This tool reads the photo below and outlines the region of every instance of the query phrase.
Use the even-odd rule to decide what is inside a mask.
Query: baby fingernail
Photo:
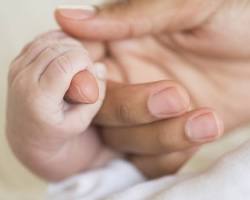
[[[57,11],[63,16],[69,19],[76,20],[83,20],[88,19],[95,16],[97,10],[95,6],[87,5],[62,5],[58,7],[57,6]]]
[[[180,91],[176,88],[172,87],[173,88],[168,88],[161,91],[157,93],[152,95],[149,99],[148,104],[149,111],[155,116],[160,118],[167,117],[175,115],[184,111],[188,108],[189,104],[189,97],[184,92]]]
[[[93,72],[98,79],[104,81],[107,79],[107,72],[106,65],[103,63],[95,63],[93,67],[94,68],[94,72]]]
[[[186,125],[186,133],[189,139],[195,142],[206,142],[214,140],[219,137],[222,133],[223,126],[222,123],[216,115],[215,113],[211,112],[206,112],[208,113],[203,113],[188,120],[187,124]]]

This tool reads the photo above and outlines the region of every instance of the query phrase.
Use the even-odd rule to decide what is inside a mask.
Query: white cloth
[[[165,199],[168,200],[250,200],[250,140],[239,148],[231,152],[226,154],[221,158],[211,167],[207,170],[203,172],[191,175],[185,175],[169,176],[153,181],[145,181],[140,173],[130,164],[124,161],[114,161],[104,168],[100,170],[94,171],[74,177],[61,183],[49,186],[48,199],[53,200],[150,200],[148,199],[161,200]]]

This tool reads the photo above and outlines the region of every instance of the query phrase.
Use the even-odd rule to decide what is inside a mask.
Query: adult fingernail
[[[62,5],[58,7],[57,6],[57,11],[64,17],[73,20],[83,20],[88,19],[95,16],[97,10],[95,6],[87,5]]]
[[[206,113],[202,113],[197,116],[194,116],[189,119],[186,125],[186,133],[188,137],[191,141],[198,142],[205,142],[212,141],[218,138],[222,134],[223,126],[222,122],[221,121],[214,112],[208,112]]]
[[[184,111],[188,108],[189,104],[189,97],[185,93],[181,91],[176,88],[167,88],[157,93],[152,95],[149,99],[148,104],[149,112],[156,117],[160,117],[160,118],[172,116],[176,115]]]

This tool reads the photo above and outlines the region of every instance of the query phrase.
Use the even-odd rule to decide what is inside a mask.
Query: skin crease
[[[246,123],[250,117],[246,109],[250,98],[245,88],[249,83],[248,52],[248,27],[241,24],[247,22],[248,16],[246,1],[239,3],[232,0],[225,3],[216,13],[213,5],[212,13],[202,12],[199,19],[189,18],[190,13],[186,13],[168,25],[165,32],[165,19],[157,25],[154,33],[144,35],[149,29],[128,31],[124,26],[114,32],[110,31],[117,18],[113,18],[113,22],[106,26],[100,27],[108,29],[94,32],[89,26],[106,24],[102,22],[97,17],[86,21],[85,27],[77,25],[74,20],[74,27],[68,19],[61,18],[60,24],[64,26],[64,30],[74,35],[87,39],[111,40],[111,36],[120,41],[99,42],[100,49],[91,48],[91,41],[88,42],[88,49],[92,54],[94,60],[104,62],[108,65],[109,79],[119,81],[123,83],[143,83],[163,79],[176,80],[186,87],[192,96],[193,107],[206,106],[216,108],[223,117],[227,131]],[[9,95],[7,125],[8,138],[14,151],[23,162],[41,176],[51,180],[60,180],[78,172],[92,168],[103,159],[92,160],[97,151],[106,153],[106,147],[101,144],[96,130],[83,128],[77,131],[77,135],[68,140],[61,140],[62,136],[69,136],[77,125],[72,123],[82,118],[77,116],[72,120],[64,121],[63,126],[51,128],[51,118],[54,110],[53,101],[48,102],[45,93],[40,94],[26,78],[31,76],[20,76],[15,86],[9,88]],[[190,149],[185,151],[187,155],[176,152],[167,158],[161,155],[150,157],[145,156],[143,162],[137,158],[132,158],[133,162],[143,171],[153,177],[163,175],[165,171],[174,173],[184,162],[178,162],[180,157],[190,158]],[[48,106],[47,109],[38,110],[24,103],[27,97],[36,99],[35,103]],[[114,142],[108,137],[109,127],[103,126],[104,138],[107,144]],[[85,116],[93,116],[97,110],[96,106],[90,113],[84,112]],[[185,19],[196,19],[184,25],[178,23]],[[90,143],[92,148],[96,144],[97,148],[92,149],[91,154],[85,149]],[[153,162],[156,168],[143,170],[143,166],[149,166]],[[147,3],[164,3],[168,1],[145,1]],[[129,1],[128,2],[139,2],[148,9],[144,1]],[[204,1],[195,0],[192,5],[197,9],[196,3]],[[98,56],[94,56],[93,49],[100,52]],[[163,5],[155,4],[157,9],[161,9]],[[37,126],[30,127],[30,119],[34,120],[32,124]],[[25,66],[15,63],[16,68]],[[128,39],[128,36],[138,36],[133,39]],[[74,31],[76,27],[85,31]],[[119,13],[123,13],[118,9],[111,8]],[[116,31],[124,31],[120,36]],[[149,171],[159,171],[158,175]],[[34,143],[36,136],[39,143]],[[105,38],[94,38],[101,37],[103,32]],[[86,121],[77,124],[82,126]],[[57,12],[57,20],[61,16]],[[140,7],[134,7],[139,12]],[[181,4],[183,1],[174,1]],[[17,97],[19,91],[22,95]],[[48,151],[43,151],[45,146]],[[52,171],[50,166],[55,166]],[[155,9],[149,9],[150,13]],[[34,93],[40,96],[32,96]],[[66,148],[60,148],[58,152],[58,146]],[[100,15],[106,16],[105,12]],[[86,120],[90,122],[93,118]],[[237,38],[244,38],[244,41]],[[91,136],[86,138],[87,134]],[[91,33],[98,33],[97,35]]]
[[[208,19],[191,30],[156,33],[148,36],[142,36],[132,39],[122,39],[118,41],[109,41],[107,45],[103,45],[107,56],[103,55],[103,59],[108,66],[110,75],[109,79],[119,81],[130,83],[139,83],[155,81],[165,79],[172,80],[176,80],[186,87],[192,96],[194,107],[201,106],[207,106],[216,108],[223,117],[226,125],[226,130],[231,130],[247,122],[250,117],[250,113],[246,112],[245,108],[250,98],[250,94],[246,93],[245,89],[249,83],[248,75],[250,72],[249,64],[250,52],[248,46],[244,45],[250,41],[249,35],[250,31],[246,24],[250,17],[248,10],[249,8],[246,0],[240,1],[230,0],[225,3]],[[92,37],[99,39],[103,36],[90,36],[86,33],[81,34],[70,22],[65,20],[57,14],[57,19],[61,25],[66,31],[75,36]],[[86,27],[91,27],[88,23],[97,23],[98,19],[93,18],[93,20],[86,20]],[[114,8],[108,9],[99,15],[104,15],[111,10],[119,11],[122,7],[115,10]],[[233,103],[239,101],[241,105]],[[104,37],[109,38],[104,33]],[[239,119],[236,122],[235,118]]]
[[[59,31],[55,31],[42,35],[30,43],[11,64],[9,75],[8,95],[7,118],[6,132],[9,143],[13,151],[19,160],[33,172],[43,178],[50,181],[58,181],[80,172],[96,168],[104,165],[114,158],[118,156],[116,151],[112,151],[107,145],[104,145],[99,136],[100,130],[91,124],[95,116],[103,103],[105,92],[105,69],[100,70],[100,63],[93,65],[91,61],[103,55],[102,46],[95,45],[95,53],[91,53],[92,60],[81,43]],[[119,98],[123,98],[122,94],[130,94],[132,90],[137,96],[136,98],[142,107],[138,106],[137,102],[131,102],[134,107],[133,111],[138,111],[136,120],[141,119],[153,120],[160,121],[152,116],[145,110],[144,106],[147,102],[149,89],[156,90],[161,90],[167,86],[178,89],[183,93],[188,105],[189,101],[188,95],[182,87],[173,82],[161,81],[159,82],[133,86],[127,85],[120,91],[120,83],[115,83],[112,87],[119,88],[115,91],[108,85],[107,98],[111,99],[112,107],[108,107],[108,113],[104,114],[106,119],[109,116],[117,118],[117,111],[112,110],[115,106],[115,104],[120,102]],[[175,151],[179,146],[183,147],[179,141],[184,142],[186,149],[198,145],[183,138],[183,133],[182,126],[186,123],[187,118],[201,112],[201,110],[196,110],[185,115],[187,107],[177,115],[170,115],[169,118],[180,116],[180,122],[178,117],[171,124],[175,125],[168,130],[179,128],[176,135],[177,147],[173,146]],[[168,164],[166,169],[159,170],[160,166],[151,177],[155,177],[167,172],[172,173],[182,165],[193,151],[187,150],[183,152],[171,154],[164,159],[167,164],[169,160],[172,164]],[[86,86],[99,89],[99,96],[96,103],[75,103],[74,98],[81,98],[79,102],[86,102],[85,95],[83,99],[77,92],[76,87],[86,89]],[[65,93],[67,98],[73,98],[74,103],[65,100]],[[201,143],[205,143],[216,139],[212,137]],[[117,95],[118,90],[118,99],[113,99],[112,93]],[[91,47],[85,42],[85,46],[91,51]],[[205,111],[211,113],[211,110],[203,109],[202,114]],[[161,150],[165,151],[165,146],[163,145]],[[122,77],[116,74],[116,78]],[[77,84],[81,84],[72,87],[73,84]],[[148,161],[144,156],[143,160]],[[75,90],[75,94],[70,93]],[[111,64],[109,68],[111,71]]]
[[[92,104],[96,102],[98,100],[99,94],[98,86],[94,76],[89,72],[86,70],[81,72],[80,72],[76,75],[74,77],[69,88],[69,89],[66,94],[65,97],[68,102],[75,103],[87,103]]]
[[[31,42],[11,64],[9,74],[7,116],[6,132],[9,143],[13,151],[20,161],[32,171],[45,179],[52,181],[57,181],[77,173],[80,171],[94,168],[111,159],[114,155],[109,149],[100,142],[96,128],[89,126],[95,115],[102,103],[105,93],[105,84],[104,77],[98,79],[96,75],[92,72],[98,70],[91,63],[86,51],[80,43],[60,32],[52,32],[43,35]],[[89,77],[93,84],[90,88],[97,88],[99,96],[96,102],[91,104],[71,104],[63,100],[67,90],[74,81],[71,79],[79,80],[79,72],[84,78],[85,84]]]
[[[146,3],[150,4],[150,1],[129,1],[129,4],[120,6],[115,5],[109,6],[98,14],[98,16],[80,22],[67,19],[62,16],[57,11],[56,16],[59,23],[66,32],[85,41],[88,39],[103,40],[109,40],[104,43],[100,42],[104,53],[99,59],[107,64],[109,71],[109,79],[127,83],[143,83],[163,79],[176,80],[188,90],[192,97],[192,107],[206,106],[214,108],[217,110],[225,123],[225,127],[227,132],[247,124],[250,118],[250,112],[245,108],[249,105],[250,95],[246,90],[250,84],[249,76],[250,72],[249,62],[250,56],[250,50],[248,44],[250,41],[250,30],[248,24],[250,18],[249,11],[250,8],[247,0],[228,0],[226,1],[216,1],[216,6],[212,7],[209,12],[203,15],[195,15],[195,11],[190,13],[181,18],[175,18],[174,22],[169,23],[167,27],[164,26],[166,19],[164,19],[157,24],[153,34],[147,30],[134,27],[131,24],[130,29],[126,28],[125,22],[131,23],[126,17],[132,15],[139,19],[143,19],[143,15],[147,16],[147,8]],[[138,159],[135,161],[138,167],[148,173],[149,169],[143,169],[148,162],[140,162],[138,165]],[[160,13],[152,9],[152,4],[158,2],[162,5],[170,1],[158,0],[160,1],[151,1],[150,9],[154,13]],[[107,136],[105,140],[108,144],[114,142]],[[157,160],[164,164],[164,156]],[[202,9],[199,9],[200,13],[204,13],[206,6]],[[99,27],[98,31],[95,32],[91,29]],[[192,24],[185,20],[193,19]],[[193,0],[194,5],[202,5],[196,4]],[[117,24],[120,28],[116,29]],[[210,1],[201,1],[209,3]],[[137,36],[132,39],[131,36]],[[146,8],[140,10],[141,7]]]

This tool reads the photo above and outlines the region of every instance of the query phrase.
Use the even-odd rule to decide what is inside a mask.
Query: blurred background
[[[0,92],[1,90],[0,97],[0,200],[34,200],[45,199],[45,195],[47,183],[44,182],[35,177],[20,164],[19,163],[12,154],[7,144],[5,137],[5,121],[6,89],[7,73],[10,62],[19,52],[24,45],[38,35],[44,32],[58,28],[53,17],[53,12],[56,6],[62,4],[72,4],[85,3],[98,4],[103,0],[69,0],[65,1],[55,0],[24,0],[20,1],[16,0],[0,0],[1,4],[0,9]],[[237,130],[237,134],[231,134],[221,141],[203,148],[182,171],[182,173],[191,172],[205,169],[213,161],[217,159],[220,155],[245,141],[249,136],[249,129]]]

